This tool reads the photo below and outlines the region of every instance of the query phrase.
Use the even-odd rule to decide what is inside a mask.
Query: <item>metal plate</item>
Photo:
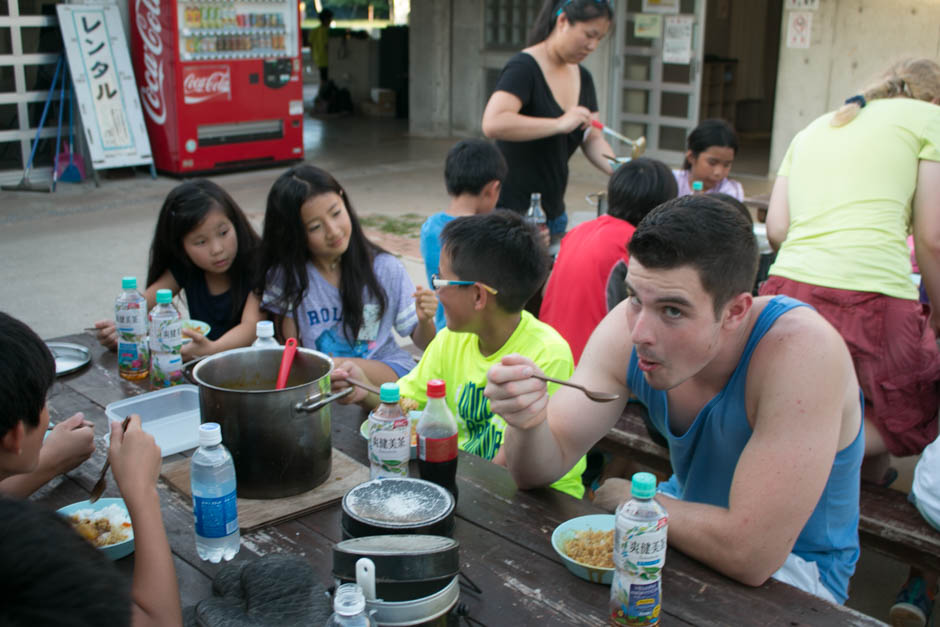
[[[431,482],[413,478],[382,478],[363,483],[348,491],[342,501],[343,511],[353,519],[377,527],[389,529],[411,529],[441,521],[451,514],[454,508],[454,499],[447,490]]]
[[[84,346],[78,344],[62,342],[45,342],[55,358],[56,370],[56,375],[60,376],[74,372],[87,365],[91,360],[90,350]]]

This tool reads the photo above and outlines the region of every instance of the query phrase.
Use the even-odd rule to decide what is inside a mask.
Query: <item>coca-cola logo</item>
[[[153,122],[159,125],[164,124],[167,116],[166,100],[164,90],[163,44],[161,36],[162,28],[160,21],[160,11],[159,0],[135,0],[136,24],[142,43],[142,51],[144,70],[144,83],[140,88],[144,109]]]
[[[195,104],[215,99],[231,100],[231,83],[229,66],[193,66],[186,68],[183,79],[184,97],[184,104]]]

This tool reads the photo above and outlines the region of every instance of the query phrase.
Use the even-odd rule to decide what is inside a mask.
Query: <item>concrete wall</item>
[[[415,135],[441,137],[450,135],[451,111],[450,86],[451,59],[450,55],[452,0],[412,0],[411,5],[409,37],[409,131]]]
[[[491,71],[499,71],[516,51],[489,50],[484,47],[484,0],[412,0],[410,20],[410,95],[409,130],[414,134],[428,136],[482,136],[481,121],[488,96],[487,74]],[[600,105],[601,119],[605,119],[608,103],[608,91],[612,61],[612,37],[608,36],[583,65],[592,72]]]
[[[935,0],[819,0],[819,9],[813,13],[811,47],[807,49],[786,48],[787,12],[783,15],[770,164],[771,173],[776,171],[793,136],[816,117],[841,105],[844,99],[858,92],[881,73],[896,59],[908,56],[927,57],[940,61],[940,3]]]

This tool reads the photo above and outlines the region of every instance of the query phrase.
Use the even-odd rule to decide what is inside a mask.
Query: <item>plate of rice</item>
[[[608,585],[612,582],[614,570],[613,559],[613,541],[615,518],[613,514],[597,514],[578,517],[567,521],[556,527],[552,535],[552,545],[570,572],[585,580]]]
[[[59,509],[58,513],[66,519],[80,536],[101,550],[113,561],[126,556],[134,551],[134,536],[130,516],[122,498],[102,498],[94,503],[81,501]]]

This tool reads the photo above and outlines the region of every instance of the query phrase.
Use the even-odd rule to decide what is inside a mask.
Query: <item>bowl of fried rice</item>
[[[611,513],[578,517],[567,521],[556,527],[552,535],[552,545],[570,572],[584,580],[608,585],[612,582],[614,570],[613,559],[613,540],[615,517]]]
[[[94,503],[83,501],[59,509],[58,513],[64,517],[81,537],[99,549],[112,560],[120,559],[134,551],[134,535],[129,513],[122,498],[102,498]]]

